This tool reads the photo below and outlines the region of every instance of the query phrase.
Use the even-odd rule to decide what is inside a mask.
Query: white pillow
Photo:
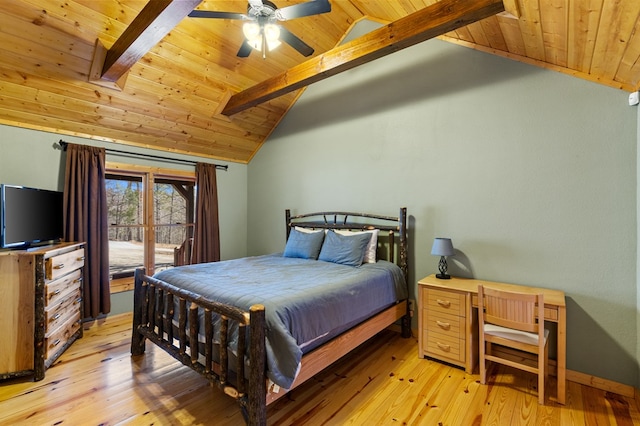
[[[371,229],[373,230],[361,231],[335,230],[335,232],[342,235],[351,235],[367,233],[371,233],[371,238],[365,250],[365,254],[364,258],[363,263],[376,263],[377,259],[377,241],[379,229]]]
[[[323,230],[322,229],[318,230],[310,228],[295,226],[294,229],[300,232],[306,233],[310,233],[323,232]]]

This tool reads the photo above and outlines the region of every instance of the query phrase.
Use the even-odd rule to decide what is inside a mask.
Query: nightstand
[[[418,281],[419,327],[419,354],[421,358],[426,356],[465,368],[466,373],[473,373],[477,357],[478,328],[477,313],[471,309],[471,296],[469,292],[448,288],[444,281],[432,275]]]

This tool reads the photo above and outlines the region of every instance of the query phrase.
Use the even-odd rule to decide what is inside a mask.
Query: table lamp
[[[435,238],[434,241],[431,252],[431,255],[437,256],[441,256],[438,267],[441,274],[436,274],[436,277],[440,279],[450,279],[450,275],[447,274],[447,264],[445,256],[450,256],[455,254],[451,239],[449,238]]]

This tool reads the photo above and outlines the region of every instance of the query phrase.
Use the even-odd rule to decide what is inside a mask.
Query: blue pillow
[[[302,232],[295,229],[292,229],[286,244],[283,256],[285,257],[311,259],[317,260],[321,249],[324,237],[324,231],[312,232]]]
[[[329,230],[326,235],[319,255],[318,260],[342,264],[356,267],[361,265],[363,261],[366,247],[371,239],[371,234],[356,234],[347,236],[338,234],[332,230]]]

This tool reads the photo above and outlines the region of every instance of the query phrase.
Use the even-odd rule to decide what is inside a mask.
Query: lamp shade
[[[251,21],[253,22],[248,22],[244,24],[243,25],[243,33],[246,39],[249,40],[253,40],[260,37],[261,29],[260,25],[256,22]]]
[[[442,256],[451,256],[455,254],[451,239],[449,238],[435,238],[432,246],[431,255]]]

